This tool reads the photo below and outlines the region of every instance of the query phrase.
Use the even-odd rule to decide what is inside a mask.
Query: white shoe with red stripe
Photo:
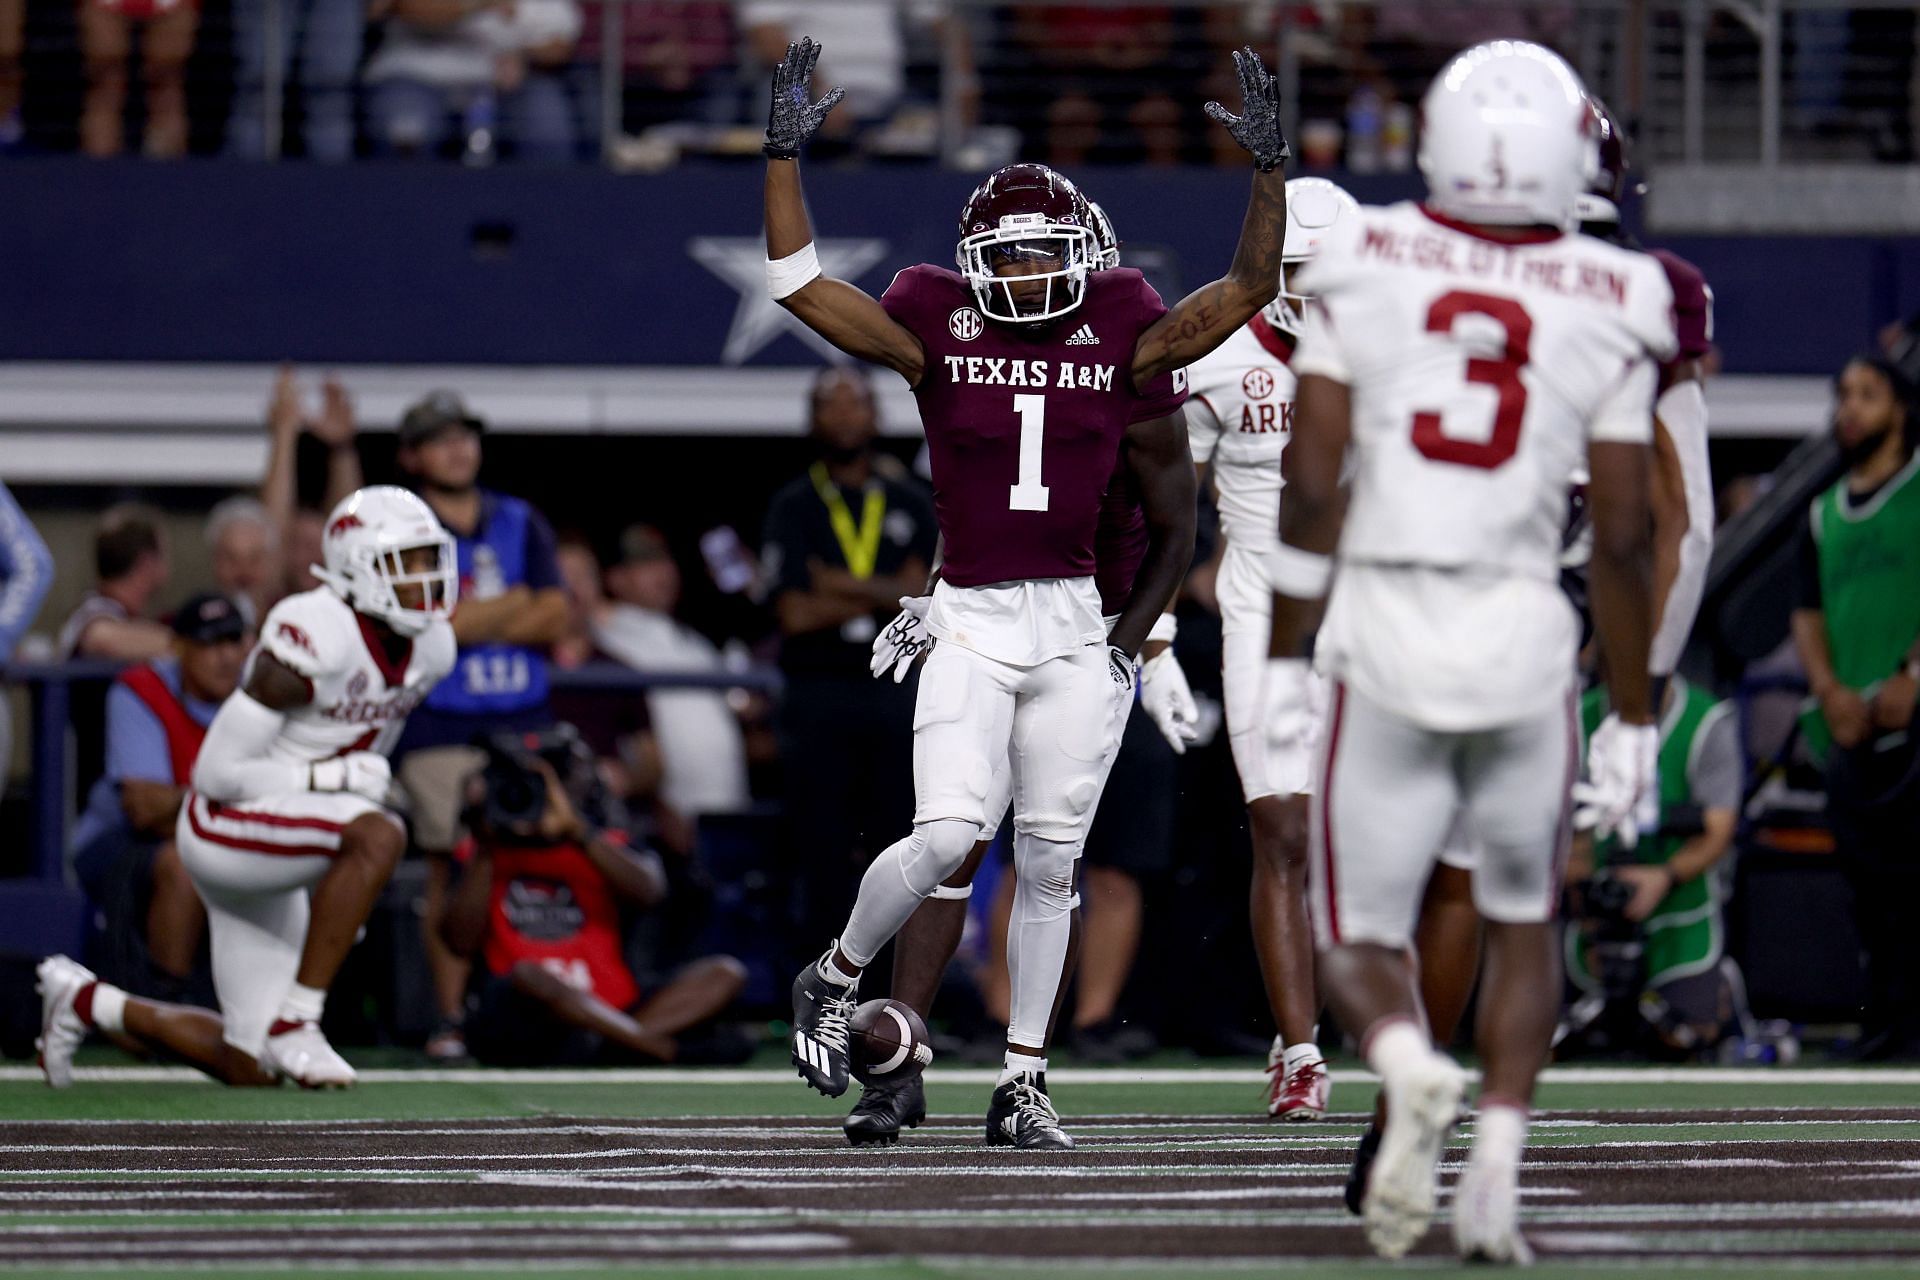
[[[75,1009],[75,1001],[81,991],[97,980],[92,972],[66,956],[58,955],[43,960],[36,968],[36,989],[42,1000],[42,1031],[36,1042],[39,1064],[49,1086],[57,1089],[68,1087],[73,1079],[72,1055],[88,1034],[88,1026]]]
[[[354,1069],[332,1048],[316,1022],[291,1022],[282,1020],[273,1023],[260,1060],[263,1069],[280,1074],[307,1089],[331,1089],[352,1087],[357,1079]]]
[[[1319,1059],[1310,1059],[1300,1063],[1289,1072],[1281,1061],[1271,1062],[1267,1069],[1269,1078],[1267,1111],[1270,1117],[1289,1122],[1315,1121],[1324,1118],[1329,1106],[1330,1083],[1325,1062]]]

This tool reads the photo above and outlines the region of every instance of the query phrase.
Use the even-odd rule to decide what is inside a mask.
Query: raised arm
[[[848,282],[824,276],[819,267],[799,173],[798,156],[805,143],[845,93],[837,86],[816,103],[811,100],[810,79],[821,48],[809,38],[790,45],[773,78],[769,121],[763,150],[767,158],[764,198],[769,294],[810,328],[848,354],[894,370],[916,386],[924,369],[924,352],[917,338],[888,314],[875,299]]]
[[[1187,295],[1141,335],[1135,349],[1132,376],[1136,388],[1170,370],[1184,367],[1213,350],[1279,294],[1285,229],[1285,175],[1280,165],[1291,153],[1280,126],[1277,82],[1250,47],[1233,54],[1244,98],[1243,115],[1234,116],[1218,102],[1206,103],[1206,114],[1226,127],[1253,156],[1257,171],[1235,254],[1227,275]]]
[[[1128,603],[1110,634],[1110,644],[1137,656],[1159,616],[1168,609],[1193,556],[1196,524],[1197,484],[1183,411],[1176,410],[1172,415],[1133,424],[1126,434],[1127,461],[1138,491],[1148,534],[1148,545]]]

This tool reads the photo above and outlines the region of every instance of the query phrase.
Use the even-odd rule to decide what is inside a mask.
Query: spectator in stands
[[[5,486],[0,483],[0,663],[9,660],[37,616],[53,578],[54,562],[47,545]],[[12,747],[10,700],[0,693],[0,785],[2,787]]]
[[[298,380],[291,366],[283,366],[277,375],[267,415],[270,443],[269,462],[259,490],[259,500],[283,547],[282,578],[275,593],[278,597],[319,587],[310,569],[321,562],[325,517],[332,507],[362,485],[363,475],[356,444],[357,421],[351,398],[339,380],[330,376],[321,383],[321,412],[309,421],[302,407]],[[299,443],[304,431],[325,446],[327,460],[324,487],[318,507],[301,506],[298,471]]]
[[[487,807],[485,774],[468,782],[474,835],[442,930],[451,952],[480,962],[467,1029],[476,1057],[499,1065],[577,1065],[610,1059],[648,1062],[713,1061],[712,1042],[696,1045],[685,1034],[710,1022],[730,1005],[745,983],[746,972],[738,961],[720,954],[693,960],[652,993],[644,992],[624,956],[623,911],[656,909],[668,895],[668,878],[658,854],[632,843],[617,808],[598,784],[588,750],[561,734],[550,735],[539,763],[548,798],[536,822],[501,825]],[[730,1057],[738,1061],[752,1051],[744,1040]]]
[[[719,674],[728,667],[717,645],[676,617],[683,580],[665,538],[651,526],[635,525],[620,535],[618,560],[606,575],[611,602],[593,631],[600,649],[634,670]],[[725,688],[655,688],[646,695],[648,717],[658,744],[662,769],[659,798],[676,813],[694,821],[704,813],[738,812],[749,806],[746,745],[741,723]]]
[[[96,909],[102,928],[101,977],[131,991],[167,1000],[179,1000],[192,974],[206,929],[205,911],[174,846],[175,823],[207,725],[237,685],[247,652],[248,629],[237,603],[215,592],[189,598],[173,616],[174,653],[124,669],[109,691],[106,706],[107,773],[96,783],[73,832],[74,868]]]
[[[279,598],[284,577],[279,554],[278,531],[262,503],[250,496],[234,496],[217,503],[208,515],[205,531],[215,586],[240,607],[249,626],[253,628]]]
[[[1920,487],[1915,449],[1920,413],[1914,385],[1889,358],[1875,352],[1851,360],[1837,378],[1834,432],[1849,469],[1840,481],[1813,502],[1802,547],[1798,607],[1793,616],[1793,634],[1819,713],[1806,721],[1810,741],[1826,750],[1829,821],[1852,882],[1868,980],[1864,1051],[1872,1056],[1920,1056],[1920,931],[1913,928],[1909,905],[1920,896],[1920,771],[1910,729],[1920,685]]]
[[[366,107],[375,144],[384,154],[434,154],[460,128],[468,163],[490,163],[503,137],[516,159],[552,163],[575,157],[579,129],[564,73],[571,62],[581,28],[581,13],[574,0],[394,0],[382,43],[363,74],[372,91]]]
[[[0,0],[0,154],[13,149],[23,141],[25,132],[20,110],[23,91],[22,59],[26,10],[25,0]]]
[[[459,649],[455,669],[411,715],[394,753],[396,776],[412,800],[413,842],[428,856],[425,937],[442,1014],[448,1021],[428,1047],[435,1057],[463,1056],[456,1029],[463,1006],[468,967],[445,950],[438,927],[445,902],[449,856],[458,839],[464,780],[481,764],[475,740],[502,730],[535,731],[551,724],[545,649],[565,634],[569,609],[555,559],[555,537],[545,517],[523,500],[479,487],[482,423],[452,391],[433,392],[408,409],[399,427],[399,466],[456,540],[461,594],[452,624]]]
[[[1732,886],[1725,859],[1732,848],[1743,799],[1744,765],[1734,707],[1676,675],[1667,680],[1662,698],[1657,766],[1661,830],[1627,850],[1611,837],[1596,844],[1586,836],[1576,838],[1569,878],[1578,882],[1597,872],[1632,891],[1621,914],[1641,929],[1643,989],[1657,998],[1650,1003],[1636,990],[1631,994],[1669,1050],[1685,1053],[1705,1052],[1739,1030],[1746,986],[1725,947],[1724,906]],[[1594,962],[1589,930],[1575,926],[1565,932],[1569,980],[1584,991],[1605,994],[1605,966]],[[1604,685],[1591,689],[1581,701],[1583,732],[1589,737],[1610,710]],[[1601,923],[1590,913],[1583,923]]]
[[[730,121],[735,114],[735,37],[732,6],[715,0],[642,0],[621,5],[622,126],[628,133],[639,133],[654,125],[693,121],[718,124]],[[605,0],[586,0],[578,61],[587,68],[599,68],[602,57],[602,13]]]
[[[267,113],[281,111],[283,103],[267,101],[264,92],[270,56],[277,79],[287,85],[298,49],[298,83],[302,110],[304,153],[310,159],[338,164],[352,158],[354,140],[353,87],[362,54],[366,7],[361,0],[232,0],[235,94],[228,120],[226,141],[228,153],[246,159],[267,159]],[[274,31],[269,42],[268,21],[271,5]]]
[[[790,862],[800,886],[799,922],[808,937],[835,926],[827,918],[843,909],[865,864],[911,822],[911,738],[914,686],[870,678],[871,641],[900,610],[900,597],[926,595],[937,539],[937,524],[927,491],[874,449],[880,420],[868,377],[854,366],[821,369],[812,386],[808,416],[818,461],[774,495],[765,522],[764,569],[781,634],[781,664],[786,682],[780,722]]]
[[[167,582],[170,570],[159,512],[135,503],[112,506],[102,515],[95,541],[96,585],[86,593],[61,628],[55,648],[61,658],[88,657],[137,662],[161,657],[172,651],[173,633],[163,624],[147,617],[154,596]]]
[[[649,725],[645,695],[638,693],[609,694],[600,690],[555,690],[551,700],[556,718],[574,725],[599,762],[602,778],[632,814],[651,809],[665,842],[681,851],[691,847],[691,833],[681,816],[656,807],[663,770],[659,748]],[[601,649],[595,635],[611,609],[604,592],[602,565],[590,545],[578,539],[562,539],[557,550],[557,561],[569,604],[568,628],[551,650],[555,670],[580,671],[600,666],[621,671],[623,666]]]
[[[143,77],[146,89],[144,155],[160,160],[185,155],[189,138],[185,85],[186,64],[194,46],[198,15],[197,0],[79,0],[78,23],[86,86],[80,128],[82,151],[93,157],[120,155],[124,146],[124,115],[130,72],[130,51],[135,27],[139,27]]]

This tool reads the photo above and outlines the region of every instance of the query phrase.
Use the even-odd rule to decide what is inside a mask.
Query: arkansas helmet
[[[1097,269],[1111,269],[1121,265],[1120,244],[1111,219],[1097,202],[1087,200],[1087,206],[1098,252]]]
[[[1054,320],[1075,310],[1084,298],[1087,276],[1096,266],[1099,254],[1087,202],[1073,183],[1045,165],[1025,163],[1006,166],[989,175],[970,196],[961,213],[956,261],[973,290],[983,316],[1004,323],[1033,324]]]
[[[1630,189],[1637,194],[1645,191],[1644,184],[1629,183],[1631,160],[1628,139],[1601,99],[1590,95],[1588,101],[1597,136],[1597,170],[1591,185],[1576,201],[1577,220],[1581,223],[1618,223],[1621,215],[1620,204]]]
[[[1359,203],[1339,185],[1320,177],[1301,177],[1286,182],[1286,221],[1282,253],[1283,269],[1279,296],[1264,309],[1265,318],[1276,328],[1298,337],[1300,317],[1293,303],[1304,304],[1310,297],[1289,291],[1291,272],[1317,255],[1324,240],[1341,221],[1359,214]]]
[[[1418,164],[1429,186],[1429,204],[1439,212],[1470,222],[1494,225],[1547,225],[1564,229],[1573,225],[1575,200],[1593,184],[1598,167],[1594,120],[1583,83],[1563,59],[1543,46],[1523,41],[1496,40],[1474,46],[1458,54],[1441,70],[1424,98]]]
[[[328,516],[322,537],[323,566],[313,566],[314,575],[357,611],[383,621],[402,636],[423,634],[434,619],[450,617],[459,590],[455,542],[425,502],[412,492],[395,486],[378,485],[361,488],[341,501]],[[404,603],[401,594],[416,595],[418,605]]]

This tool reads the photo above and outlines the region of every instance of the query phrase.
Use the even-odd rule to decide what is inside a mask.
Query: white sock
[[[1009,1049],[1005,1056],[1005,1066],[998,1082],[1003,1084],[1022,1074],[1041,1074],[1047,1070],[1048,1062],[1046,1058],[1016,1053]]]
[[[91,1006],[91,1016],[93,1025],[101,1030],[114,1033],[124,1033],[124,1016],[128,996],[124,990],[103,982],[95,982]]]
[[[1529,1116],[1526,1107],[1501,1099],[1489,1101],[1483,1097],[1475,1117],[1473,1141],[1470,1159],[1479,1163],[1491,1162],[1499,1165],[1516,1166],[1520,1162],[1529,1126]]]
[[[1269,1069],[1283,1062],[1286,1049],[1284,1038],[1276,1033],[1271,1043],[1268,1055],[1268,1063]]]
[[[833,957],[842,948],[837,941],[821,958],[816,967],[821,976],[829,982],[841,986],[851,986],[858,981],[858,975],[850,976],[843,972]]]
[[[1289,1075],[1303,1065],[1324,1062],[1321,1052],[1315,1044],[1309,1042],[1284,1048],[1281,1059],[1284,1072]]]
[[[1413,1019],[1397,1016],[1379,1020],[1369,1030],[1364,1040],[1365,1058],[1370,1068],[1385,1082],[1390,1082],[1407,1069],[1434,1055],[1427,1033]]]
[[[323,1014],[326,997],[326,991],[305,986],[296,982],[292,984],[278,1011],[277,1020],[291,1023],[318,1022]]]

